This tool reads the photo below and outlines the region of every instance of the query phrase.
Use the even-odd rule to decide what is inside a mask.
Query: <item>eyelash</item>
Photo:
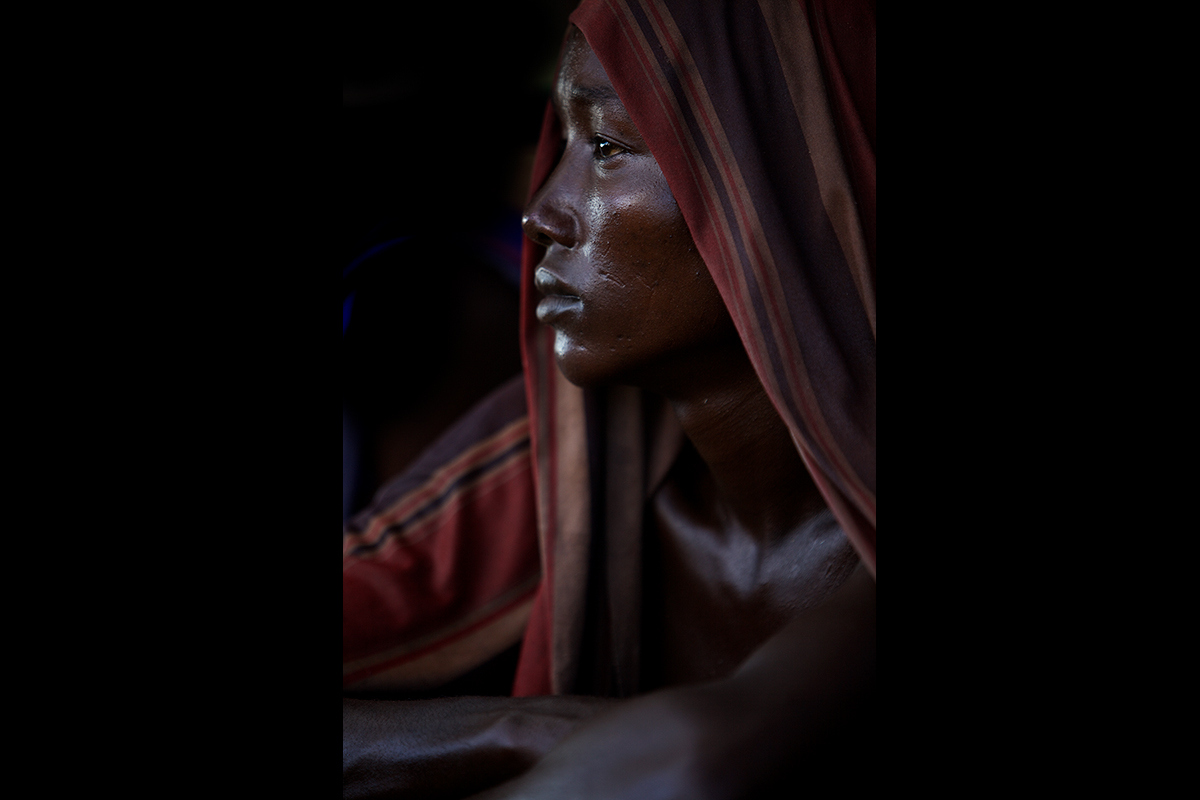
[[[599,161],[605,161],[615,157],[627,151],[619,145],[602,136],[595,136],[592,141],[594,158]],[[605,156],[602,152],[602,148],[607,146],[617,151]]]
[[[591,141],[593,148],[593,158],[597,161],[606,161],[628,152],[627,149],[605,137],[597,135]],[[564,137],[559,143],[558,160],[561,160],[565,153],[568,142]],[[600,149],[606,146],[610,147],[618,151],[605,156]]]

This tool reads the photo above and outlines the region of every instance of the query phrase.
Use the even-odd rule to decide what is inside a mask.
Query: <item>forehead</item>
[[[625,110],[607,74],[584,37],[576,29],[569,38],[553,94],[553,100],[560,113],[597,107]]]

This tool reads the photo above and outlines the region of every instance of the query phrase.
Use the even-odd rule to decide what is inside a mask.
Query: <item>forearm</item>
[[[870,738],[874,731],[861,729],[873,708],[876,663],[874,583],[863,569],[828,605],[793,622],[766,644],[732,678],[708,684],[665,690],[626,702],[582,726],[525,775],[472,800],[631,800],[644,797],[712,800],[763,796],[768,783],[775,790],[781,781],[798,789],[817,778],[819,772],[841,766],[828,756],[841,756],[849,740]]]
[[[859,772],[875,740],[877,697],[877,640],[875,584],[862,566],[842,593],[828,606],[797,619],[757,651],[731,679],[711,685],[695,703],[704,733],[698,766],[705,789],[697,798],[734,798],[788,795],[840,780]]]
[[[520,775],[572,731],[613,702],[592,698],[560,697],[520,698],[465,698],[396,702],[343,699],[343,798],[402,796],[409,800],[425,798],[460,798]]]

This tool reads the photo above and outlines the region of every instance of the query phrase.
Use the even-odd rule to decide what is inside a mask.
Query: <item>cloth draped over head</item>
[[[589,43],[662,170],[737,328],[759,376],[829,506],[872,573],[876,574],[876,328],[875,3],[831,0],[585,0],[570,18]],[[543,250],[527,241],[523,267],[523,340],[544,576],[528,629],[517,679],[517,695],[585,691],[624,696],[636,691],[638,673],[640,546],[643,501],[665,475],[682,439],[671,414],[635,389],[582,390],[567,382],[554,363],[554,331],[537,323],[533,274]],[[531,182],[535,193],[553,171],[561,134],[556,114],[548,108]]]
[[[570,19],[586,38],[661,168],[762,382],[822,494],[871,573],[876,575],[876,236],[875,3],[864,0],[585,0]],[[640,691],[642,521],[648,500],[665,479],[685,440],[678,422],[664,400],[631,387],[583,390],[567,382],[554,361],[554,330],[538,324],[533,274],[543,251],[526,240],[521,290],[524,385],[508,386],[464,421],[343,530],[343,688],[403,688],[439,685],[522,642],[513,693],[518,696],[575,693],[622,697]],[[548,106],[532,177],[534,194],[554,169],[561,137],[558,119]]]

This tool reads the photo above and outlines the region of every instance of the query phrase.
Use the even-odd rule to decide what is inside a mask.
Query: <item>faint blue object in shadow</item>
[[[353,504],[358,480],[359,464],[359,450],[356,431],[353,422],[344,405],[343,410],[343,523],[354,513]],[[355,296],[353,273],[361,265],[375,256],[412,238],[405,236],[388,241],[370,248],[343,269],[342,279],[343,287],[343,338],[345,335],[351,318]]]
[[[353,504],[357,480],[358,464],[359,460],[357,438],[354,426],[344,406],[343,411],[343,524],[354,512]]]
[[[374,246],[365,252],[344,268],[342,276],[343,288],[343,335],[344,337],[350,321],[355,296],[354,285],[350,279],[354,271],[362,264],[380,253],[385,251],[408,240],[413,237],[405,236]]]

